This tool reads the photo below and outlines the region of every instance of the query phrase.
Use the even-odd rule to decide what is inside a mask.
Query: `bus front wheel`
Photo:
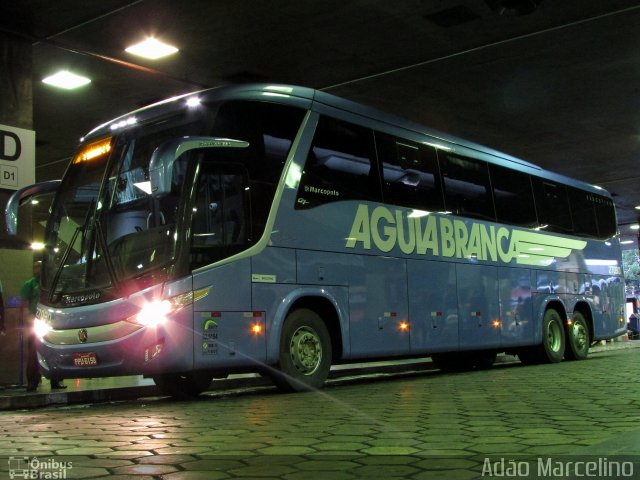
[[[567,348],[565,353],[565,357],[570,360],[582,360],[587,358],[590,344],[589,326],[584,316],[580,313],[574,311],[572,321],[567,324],[567,329],[566,333],[567,337]]]
[[[285,320],[282,333],[280,345],[278,370],[273,376],[274,382],[279,389],[289,392],[298,391],[308,391],[322,387],[328,375],[331,365],[332,352],[330,335],[325,324],[317,313],[308,309],[298,309],[289,314]]]
[[[162,393],[170,396],[178,400],[187,400],[195,398],[208,388],[212,380],[212,376],[207,374],[189,373],[183,374],[162,374],[153,376],[154,383],[158,386]]]

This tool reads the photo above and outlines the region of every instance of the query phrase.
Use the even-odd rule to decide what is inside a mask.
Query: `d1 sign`
[[[3,125],[0,124],[0,188],[16,190],[35,183],[35,133],[34,131]]]

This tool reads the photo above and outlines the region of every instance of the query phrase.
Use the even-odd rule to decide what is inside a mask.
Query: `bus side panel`
[[[193,286],[194,292],[210,286],[209,294],[195,303],[194,314],[198,317],[198,312],[207,311],[244,311],[248,309],[251,299],[251,264],[250,259],[246,258],[217,267],[201,269],[193,273]]]
[[[266,248],[257,255],[251,257],[251,270],[252,282],[261,283],[296,283],[296,254],[295,249],[271,247]]]
[[[302,284],[317,285],[349,285],[349,278],[353,269],[356,256],[351,254],[343,254],[332,252],[327,252],[304,250],[297,250],[296,254],[297,258],[297,273],[298,283]]]
[[[526,345],[530,344],[533,337],[535,326],[533,322],[531,276],[530,270],[526,269],[501,267],[499,271],[499,282],[501,334],[502,347]]]
[[[409,330],[400,330],[400,322],[408,322],[408,308],[406,262],[402,259],[361,255],[353,256],[354,266],[350,272],[349,295],[351,350],[353,357],[371,357],[383,355],[401,355],[410,353],[410,337]]]
[[[456,281],[455,264],[446,262],[407,260],[408,276],[411,347],[411,353],[427,353],[458,350],[458,306],[456,290]]]
[[[264,333],[266,325],[265,312],[259,311],[231,312],[224,311],[220,312],[198,312],[195,322],[195,329],[196,341],[194,351],[194,363],[196,369],[235,367],[250,365],[264,361],[266,357],[266,342]],[[259,327],[259,331],[254,331],[254,327]]]
[[[252,331],[252,325],[258,324],[265,328],[265,316],[263,312],[251,312],[251,264],[249,258],[217,267],[204,269],[194,272],[193,279],[194,290],[210,288],[208,295],[195,302],[193,316],[194,348],[194,364],[196,369],[215,368],[221,366],[239,366],[256,363],[251,359],[264,360],[266,353],[265,335],[255,335]]]
[[[480,265],[464,264],[458,264],[456,268],[457,274],[460,350],[470,350],[488,348],[498,348],[501,344],[501,331],[499,317],[497,267]],[[494,326],[495,321],[499,322]]]

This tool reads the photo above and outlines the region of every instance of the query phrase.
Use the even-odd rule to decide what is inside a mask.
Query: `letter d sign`
[[[10,131],[0,130],[0,160],[11,161],[16,161],[20,156],[22,152],[22,147],[19,136]]]

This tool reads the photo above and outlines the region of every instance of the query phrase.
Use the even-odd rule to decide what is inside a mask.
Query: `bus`
[[[136,375],[151,377],[164,393],[177,397],[196,397],[215,379],[234,373],[255,372],[269,376],[285,392],[322,388],[333,364],[396,358],[429,358],[443,370],[488,368],[500,352],[518,355],[523,364],[587,358],[591,343],[625,333],[625,293],[615,211],[611,196],[601,188],[546,171],[530,163],[317,90],[289,85],[246,84],[216,88],[172,98],[101,124],[84,137],[61,180],[44,182],[17,191],[7,203],[7,230],[15,234],[18,206],[34,195],[55,191],[45,232],[40,300],[36,317],[39,366],[46,377],[73,378]]]

